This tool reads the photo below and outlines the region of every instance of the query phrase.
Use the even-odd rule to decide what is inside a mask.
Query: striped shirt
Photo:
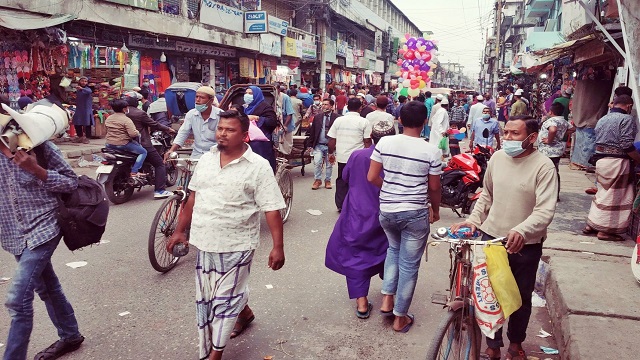
[[[366,119],[361,117],[356,111],[337,118],[327,134],[327,137],[336,139],[336,159],[338,163],[347,163],[352,152],[364,148],[364,139],[371,139],[371,125]]]
[[[376,146],[371,159],[383,165],[384,177],[382,188],[380,194],[380,211],[390,213],[423,209],[428,205],[428,175],[440,175],[442,171],[441,152],[436,146],[429,143],[420,138],[412,137],[401,134],[399,135],[382,137]]]

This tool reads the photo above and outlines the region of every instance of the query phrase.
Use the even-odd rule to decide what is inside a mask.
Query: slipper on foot
[[[243,333],[251,322],[255,320],[255,315],[250,315],[252,316],[247,319],[243,319],[239,318],[238,319],[235,324],[241,326],[236,330],[235,328],[231,333],[230,338],[232,339],[238,336]]]
[[[361,312],[356,308],[356,316],[360,319],[366,319],[370,317],[370,315],[372,308],[372,303],[368,301],[367,310],[366,312]]]
[[[415,316],[412,314],[408,314],[407,317],[409,317],[411,321],[407,324],[401,329],[399,330],[395,330],[394,328],[394,331],[403,333],[407,333],[415,322]]]
[[[394,315],[393,312],[393,308],[392,310],[386,311],[380,310],[380,313],[385,317],[389,317]]]

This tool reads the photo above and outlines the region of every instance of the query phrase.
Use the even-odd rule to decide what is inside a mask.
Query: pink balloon
[[[422,60],[424,60],[426,62],[430,61],[432,58],[432,57],[431,53],[427,52],[424,52],[422,56]]]
[[[404,53],[404,58],[408,60],[411,60],[415,58],[415,54],[413,50],[409,50]]]

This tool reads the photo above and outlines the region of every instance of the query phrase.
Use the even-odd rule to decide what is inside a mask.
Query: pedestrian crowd
[[[482,192],[468,219],[451,227],[453,231],[462,227],[481,230],[484,240],[505,236],[509,262],[522,298],[522,307],[509,317],[507,359],[527,359],[522,347],[531,313],[531,296],[544,242],[560,196],[559,164],[573,127],[569,121],[572,91],[569,87],[551,105],[542,122],[531,116],[531,105],[523,90],[508,86],[494,98],[490,93],[463,98],[427,92],[413,98],[386,93],[372,95],[367,88],[336,88],[330,93],[281,84],[273,94],[266,94],[260,86],[247,86],[240,103],[221,110],[212,88],[204,86],[196,91],[195,108],[187,113],[167,155],[185,145],[187,137],[194,136],[191,158],[200,159],[189,185],[190,195],[179,216],[178,224],[166,247],[170,253],[177,244],[196,246],[196,316],[200,359],[221,359],[228,340],[240,335],[257,316],[247,303],[250,268],[260,239],[260,216],[263,212],[273,242],[267,265],[275,271],[285,265],[282,219],[279,210],[286,206],[274,175],[276,168],[274,146],[287,155],[292,149],[294,133],[307,135],[306,146],[315,167],[311,190],[332,189],[333,168],[336,164],[335,205],[340,214],[326,246],[325,267],[345,276],[349,299],[355,299],[354,316],[363,320],[372,316],[374,305],[368,298],[372,276],[382,277],[382,302],[376,305],[379,315],[393,319],[393,330],[406,334],[418,320],[410,310],[431,225],[440,219],[441,179],[444,159],[461,153],[458,134],[468,132],[471,149],[480,146],[495,150],[486,170]],[[57,148],[49,141],[42,144],[46,167],[31,152],[13,151],[0,141],[0,184],[5,190],[1,198],[0,237],[3,249],[14,255],[18,265],[5,302],[12,317],[4,360],[25,360],[33,321],[34,292],[43,300],[60,339],[36,355],[36,359],[54,359],[79,348],[84,338],[52,266],[51,257],[62,237],[54,215],[58,194],[72,192],[78,179]],[[609,113],[596,126],[595,170],[599,181],[584,231],[603,240],[619,240],[627,225],[634,198],[632,160],[640,162],[634,141],[637,131],[630,88],[618,88]],[[135,178],[145,158],[156,168],[156,197],[166,197],[164,161],[150,143],[149,128],[173,132],[171,128],[142,109],[136,93],[110,103],[115,114],[107,118],[107,147],[126,149],[138,156],[130,175]],[[501,329],[493,339],[487,339],[486,356],[497,360],[505,344]],[[81,141],[84,123],[74,120]],[[81,79],[80,87],[88,86],[87,79]],[[155,104],[142,101],[151,110]]]

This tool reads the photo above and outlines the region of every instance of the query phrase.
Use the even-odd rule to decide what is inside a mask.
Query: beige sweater
[[[497,237],[507,236],[509,230],[514,230],[523,235],[527,244],[540,243],[547,233],[547,228],[553,219],[557,202],[557,194],[558,184],[556,170],[551,160],[537,151],[523,158],[511,158],[503,150],[495,152],[490,161],[485,175],[482,194],[468,220],[490,236]]]
[[[134,138],[140,135],[132,120],[122,113],[115,113],[107,118],[105,126],[107,130],[106,137],[106,144],[115,145],[125,145],[130,142]]]

